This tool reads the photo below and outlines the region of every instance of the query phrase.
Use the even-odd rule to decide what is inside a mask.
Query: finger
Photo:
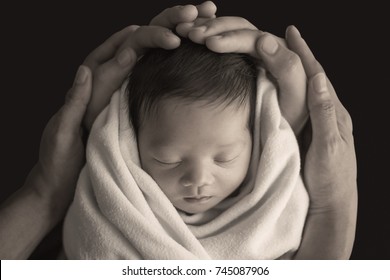
[[[153,48],[174,49],[180,45],[180,38],[173,33],[170,29],[164,27],[158,26],[140,26],[136,31],[131,34],[118,50],[120,53],[124,48],[129,48],[133,49],[136,53],[138,55],[142,54],[146,49]]]
[[[210,20],[212,20],[211,18],[199,17],[194,21],[190,22],[186,22],[180,23],[176,26],[176,32],[181,36],[185,38],[189,37],[188,36],[188,33],[195,27],[193,26],[198,26],[203,24]]]
[[[293,26],[289,26],[286,31],[286,39],[289,47],[300,56],[306,72],[308,77],[312,77],[318,73],[325,72],[321,65],[316,59],[314,55],[306,43],[301,36],[297,28]]]
[[[195,20],[198,15],[198,9],[193,5],[187,5],[183,6],[179,5],[174,7],[168,8],[163,11],[152,19],[149,25],[154,25],[161,26],[172,29],[179,23],[184,22],[190,22]]]
[[[301,131],[307,120],[308,114],[306,95],[307,81],[305,71],[299,56],[295,53],[287,48],[284,42],[282,43],[274,36],[270,34],[265,34],[259,38],[256,44],[256,50],[262,60],[265,67],[272,75],[276,80],[279,87],[279,102],[281,109],[283,115],[290,124],[296,135]]]
[[[257,53],[255,46],[258,39],[263,32],[256,30],[242,29],[244,30],[238,30],[230,31],[206,38],[205,45],[211,50],[218,53],[243,53],[248,54],[256,58],[260,58]]]
[[[322,72],[316,75],[309,80],[308,93],[308,104],[313,133],[313,142],[315,141],[323,143],[332,143],[335,139],[339,139],[340,134],[339,133],[335,105],[332,99],[325,74]]]
[[[212,1],[207,1],[197,6],[191,5],[183,5],[185,6],[180,5],[166,9],[152,19],[149,25],[156,25],[166,27],[171,29],[175,27],[178,23],[185,23],[192,22],[198,17],[210,18],[214,17],[217,9],[215,5]]]
[[[301,36],[298,30],[295,26],[289,26],[286,31],[287,42],[290,48],[300,56],[303,65],[308,77],[313,77],[319,73],[325,73],[323,68],[317,60],[304,39]],[[331,97],[336,109],[337,118],[340,130],[341,128],[343,132],[352,132],[352,121],[348,112],[340,101],[331,83],[327,77],[327,83]],[[341,135],[348,134],[349,133],[344,133]]]
[[[227,31],[223,33],[216,35],[211,36],[206,38],[206,45],[212,50],[216,52],[225,53],[229,52],[242,53],[250,54],[252,56],[259,59],[261,58],[256,49],[256,43],[259,38],[265,34],[265,32],[259,30],[243,29],[238,30],[232,27],[233,31]],[[286,46],[284,39],[280,38],[276,36],[272,35],[278,42],[281,46]]]
[[[288,45],[291,50],[298,54],[301,59],[303,65],[308,78],[310,78],[320,73],[325,73],[325,72],[321,64],[317,60],[309,47],[306,42],[301,36],[298,30],[295,26],[289,26],[286,31],[286,36]],[[342,105],[332,87],[330,90],[331,95],[334,100],[338,105],[342,106]]]
[[[60,129],[64,134],[68,133],[73,134],[79,133],[83,118],[88,104],[91,96],[92,82],[91,76],[91,72],[89,68],[83,65],[81,65],[78,70],[75,79],[74,83],[71,89],[67,93],[64,106],[62,108],[62,112],[60,118]]]
[[[102,63],[112,58],[116,54],[117,50],[130,34],[134,32],[139,26],[133,25],[129,26],[114,34],[102,44],[89,54],[83,63],[85,65],[90,68],[92,72]]]
[[[99,113],[100,113],[109,102],[112,95],[121,85],[128,74],[136,62],[137,61],[137,57],[134,51],[130,48],[126,48],[113,58],[97,68],[94,74],[93,81],[93,92],[84,120],[84,124],[87,129],[90,130],[94,121]]]
[[[257,28],[247,20],[243,18],[239,17],[221,17],[212,19],[199,26],[200,25],[195,25],[192,30],[188,33],[188,37],[193,41],[197,43],[204,43],[206,37],[217,35],[226,32],[234,30],[246,29],[253,30],[257,30]]]
[[[206,1],[201,4],[196,6],[196,7],[198,11],[198,17],[209,18],[214,18],[216,13],[217,9],[216,5],[211,1]]]

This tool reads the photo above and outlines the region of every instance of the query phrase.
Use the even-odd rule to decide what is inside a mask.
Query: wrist
[[[309,214],[318,214],[337,215],[341,215],[355,211],[357,203],[357,189],[356,185],[350,188],[345,188],[349,190],[342,193],[344,194],[339,194],[333,198],[324,199],[319,203],[314,199],[310,198],[310,204],[308,210]]]
[[[59,193],[56,193],[56,189],[52,184],[47,178],[44,173],[41,165],[38,162],[33,168],[27,178],[23,188],[27,189],[32,192],[32,196],[33,194],[40,203],[36,205],[41,207],[41,211],[38,211],[44,215],[48,223],[51,228],[55,226],[63,217],[69,205],[64,200]]]
[[[302,238],[301,244],[295,256],[296,259],[349,259],[352,251],[355,237],[357,206],[357,196],[354,198],[350,198],[348,203],[330,205],[326,209],[322,208],[320,212],[318,208],[313,209],[309,209]]]

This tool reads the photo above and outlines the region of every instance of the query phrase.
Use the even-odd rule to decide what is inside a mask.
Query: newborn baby
[[[258,68],[251,58],[242,54],[216,54],[205,47],[182,39],[182,45],[174,50],[152,49],[139,60],[128,80],[113,97],[109,106],[100,115],[93,126],[87,148],[87,163],[80,176],[74,201],[65,220],[64,233],[64,249],[68,258],[109,259],[263,259],[290,258],[299,246],[308,206],[308,198],[300,176],[299,152],[294,133],[281,115],[278,105],[275,86],[267,77],[264,69]]]

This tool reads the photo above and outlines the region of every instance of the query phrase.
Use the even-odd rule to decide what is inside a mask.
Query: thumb
[[[325,73],[322,72],[317,74],[311,78],[309,82],[308,93],[308,104],[309,110],[313,133],[313,141],[317,142],[328,143],[333,139],[337,139],[339,136],[339,132],[337,122],[335,106],[330,93]]]
[[[91,95],[92,84],[91,71],[87,66],[81,65],[78,70],[72,87],[68,92],[65,99],[65,103],[63,107],[60,119],[61,127],[64,133],[78,133],[80,129]]]

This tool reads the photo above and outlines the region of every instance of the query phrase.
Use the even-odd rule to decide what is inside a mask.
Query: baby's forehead
[[[186,138],[187,140],[198,139],[201,141],[209,141],[215,143],[221,143],[225,139],[235,139],[236,135],[242,133],[246,133],[248,126],[248,120],[249,110],[248,106],[237,106],[237,104],[224,105],[210,104],[204,101],[189,102],[173,99],[167,99],[160,103],[157,110],[144,118],[142,125],[142,130],[146,130],[157,142],[166,143],[176,142],[180,139]]]
[[[215,99],[211,98],[191,97],[173,96],[168,96],[154,101],[153,103],[149,103],[149,107],[144,109],[142,111],[146,117],[159,117],[159,115],[164,113],[173,114],[180,110],[187,110],[190,112],[197,110],[203,110],[212,111],[216,113],[220,113],[224,111],[235,111],[241,113],[247,111],[250,107],[250,102],[249,97],[246,102],[241,102],[237,100],[223,100],[216,98]]]

